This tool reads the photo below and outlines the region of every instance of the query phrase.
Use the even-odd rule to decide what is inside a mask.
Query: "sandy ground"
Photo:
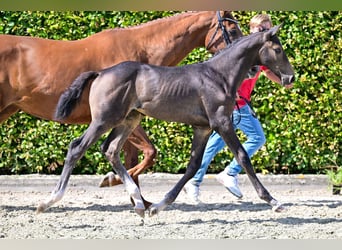
[[[203,204],[195,205],[190,202],[185,193],[181,192],[176,201],[159,214],[152,217],[146,216],[144,220],[134,213],[127,194],[122,185],[109,188],[97,188],[102,176],[72,176],[68,190],[63,199],[44,213],[36,215],[35,210],[38,204],[47,198],[58,180],[58,176],[28,175],[30,176],[0,176],[0,238],[5,239],[184,239],[342,239],[342,195],[332,195],[324,176],[260,176],[261,181],[272,195],[286,206],[287,210],[281,213],[273,212],[267,204],[258,198],[256,193],[245,176],[240,176],[241,189],[244,195],[243,199],[238,200],[225,190],[223,186],[217,183],[212,175],[207,175],[201,188],[201,198]],[[140,177],[142,193],[147,200],[158,203],[181,175],[147,174]]]

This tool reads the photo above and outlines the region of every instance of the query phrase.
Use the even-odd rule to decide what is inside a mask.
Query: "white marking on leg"
[[[61,200],[64,195],[65,191],[65,189],[64,189],[57,191],[58,192],[53,191],[48,199],[44,202],[40,203],[38,207],[37,208],[36,212],[39,213],[46,211],[47,209],[60,200]]]
[[[132,178],[127,174],[125,174],[123,179],[124,181],[125,187],[130,197],[133,199],[135,206],[134,208],[136,213],[140,216],[144,218],[145,214],[145,207],[141,196],[140,191],[138,187],[134,182]]]
[[[272,206],[272,211],[277,212],[283,212],[287,210],[285,206],[278,201],[274,199],[272,199],[269,204]]]
[[[152,204],[149,209],[149,216],[151,217],[158,214],[158,213],[162,211],[167,207],[166,200],[164,199],[158,203]]]

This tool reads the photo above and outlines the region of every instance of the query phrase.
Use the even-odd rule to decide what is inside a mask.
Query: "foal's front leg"
[[[213,131],[209,128],[194,128],[194,136],[192,144],[191,155],[189,163],[185,173],[183,176],[169,192],[165,196],[163,200],[156,204],[152,204],[149,210],[149,215],[152,216],[158,213],[163,210],[169,205],[174,202],[178,195],[181,191],[184,186],[195,174],[199,168],[201,164],[203,153],[210,134]]]
[[[233,128],[233,126],[229,121],[228,125],[224,125],[219,127],[217,132],[219,133],[224,140],[226,144],[230,149],[234,155],[237,161],[244,169],[252,184],[257,192],[258,196],[272,206],[272,210],[279,212],[284,210],[284,206],[270,195],[270,194],[262,184],[256,175],[250,160],[247,153],[240,142]],[[222,122],[221,125],[226,123]]]

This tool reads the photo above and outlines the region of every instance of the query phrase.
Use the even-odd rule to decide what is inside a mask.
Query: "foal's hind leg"
[[[121,148],[127,137],[132,131],[135,126],[139,123],[140,119],[140,114],[133,111],[130,116],[130,117],[125,120],[123,124],[114,128],[111,132],[105,144],[108,145],[103,147],[106,151],[105,150],[105,155],[112,165],[114,170],[120,177],[124,184],[126,189],[129,194],[135,205],[135,212],[142,217],[144,217],[145,208],[143,200],[141,196],[140,191],[138,187],[134,182],[130,175],[127,172],[125,168],[122,164],[120,160],[120,152]]]
[[[100,187],[103,187],[103,181],[107,181],[104,183],[108,185],[109,186],[113,186],[110,184],[117,183],[113,185],[115,185],[119,183],[122,184],[122,182],[119,176],[120,175],[116,175],[112,172],[110,172],[106,174],[105,178],[106,179],[101,182]],[[117,136],[114,132],[113,132],[109,134],[109,135],[102,145],[101,144],[101,149],[103,153],[107,153],[106,152],[108,149],[109,145],[113,139]],[[138,176],[133,176],[128,172],[140,190]],[[148,201],[147,201],[141,196],[142,199],[144,204],[145,208],[148,208],[152,203]],[[131,201],[134,206],[136,205],[134,202],[134,201],[131,197]],[[127,165],[126,168],[127,170]]]
[[[220,122],[221,126],[218,128],[218,132],[224,140],[226,144],[230,149],[234,155],[237,161],[244,169],[252,184],[257,192],[258,196],[272,206],[272,209],[277,212],[281,212],[284,208],[281,203],[274,199],[262,184],[256,175],[249,158],[247,154],[239,140],[235,132],[231,123],[227,126],[224,122]]]
[[[89,126],[85,133],[80,137],[71,142],[69,148],[60,179],[55,188],[51,194],[50,198],[40,204],[37,208],[37,212],[43,212],[51,206],[62,198],[66,190],[69,179],[73,169],[77,162],[84,154],[87,149],[100,138],[101,135],[106,132],[108,128],[104,127],[103,125],[96,122],[92,122]]]
[[[208,128],[194,128],[194,135],[191,152],[191,157],[188,166],[184,175],[168,193],[167,193],[162,201],[156,204],[152,204],[149,210],[150,217],[156,214],[165,209],[165,207],[173,202],[177,197],[180,192],[184,186],[195,174],[199,168],[201,164],[202,158],[207,141],[212,130]]]
[[[141,173],[154,164],[154,162],[156,155],[156,150],[152,143],[151,143],[142,127],[139,124],[136,128],[128,138],[123,147],[125,154],[125,166],[128,172],[138,185],[138,177]],[[116,175],[112,172],[108,172],[105,176],[100,183],[99,186],[102,187],[114,186],[122,183],[118,175]],[[139,165],[137,161],[138,153],[137,149],[143,151],[144,157],[143,161]]]

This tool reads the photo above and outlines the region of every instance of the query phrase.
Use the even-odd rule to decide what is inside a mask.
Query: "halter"
[[[216,12],[218,20],[218,24],[215,31],[206,47],[207,51],[208,50],[211,44],[219,29],[221,29],[223,38],[227,46],[228,45],[232,42],[231,41],[229,37],[229,31],[227,31],[223,22],[226,21],[234,23],[238,26],[238,21],[233,19],[229,18],[226,17],[222,18],[219,11]]]

